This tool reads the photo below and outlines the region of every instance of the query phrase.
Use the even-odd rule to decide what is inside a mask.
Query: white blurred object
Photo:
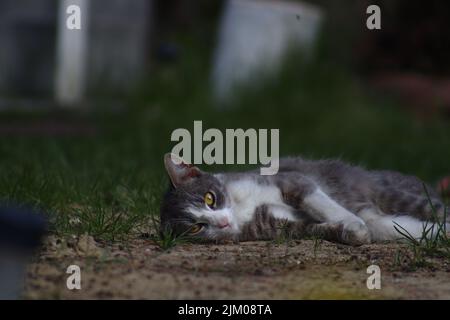
[[[88,31],[87,21],[89,0],[63,0],[59,2],[57,48],[57,60],[55,88],[55,93],[57,102],[64,106],[70,106],[80,102],[84,96],[86,88],[85,82],[87,69]],[[81,13],[81,29],[69,29],[66,24],[68,17],[67,8],[73,5],[79,6]]]
[[[228,0],[222,19],[219,34],[219,42],[216,51],[212,77],[214,94],[219,102],[227,102],[234,88],[240,85],[253,81],[257,78],[275,73],[279,68],[286,54],[293,48],[300,48],[306,56],[312,52],[323,15],[320,9],[314,6],[300,2],[274,1],[263,0]]]
[[[105,91],[109,94],[116,94],[125,92],[133,87],[143,74],[148,56],[149,24],[152,19],[153,1],[149,0],[61,0],[59,4],[58,23],[56,75],[55,82],[55,96],[58,103],[63,106],[75,107],[84,100],[87,92],[98,92]],[[66,23],[69,16],[67,8],[74,5],[79,6],[81,10],[81,29],[68,29]]]

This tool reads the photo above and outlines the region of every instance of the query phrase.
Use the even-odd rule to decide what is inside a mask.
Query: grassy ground
[[[450,265],[437,258],[429,258],[429,266],[425,268],[411,268],[412,256],[408,249],[396,243],[366,245],[359,247],[342,246],[324,241],[318,244],[311,240],[292,241],[280,244],[272,242],[246,242],[239,245],[233,244],[208,245],[183,243],[169,250],[163,250],[151,240],[137,239],[122,243],[108,244],[97,242],[86,236],[64,240],[53,237],[48,238],[40,255],[29,268],[24,297],[32,299],[109,299],[113,298],[126,299],[450,299]],[[68,275],[64,272],[71,263],[81,267],[81,290],[68,290],[65,285]],[[369,290],[366,284],[369,276],[367,269],[371,265],[380,266],[380,290]]]

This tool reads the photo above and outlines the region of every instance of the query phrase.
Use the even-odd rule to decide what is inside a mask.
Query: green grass
[[[162,230],[162,231],[154,236],[153,239],[158,246],[164,251],[169,250],[179,244],[183,243],[187,241],[183,235],[179,236],[175,235],[171,230]]]
[[[64,235],[88,233],[99,239],[110,241],[121,240],[139,236],[143,232],[152,232],[152,217],[158,216],[161,196],[168,184],[161,157],[175,145],[170,140],[170,134],[174,129],[182,127],[192,130],[194,120],[203,120],[203,128],[280,128],[280,155],[303,155],[316,158],[336,157],[371,168],[393,169],[416,175],[432,183],[448,172],[448,160],[450,156],[450,127],[447,121],[434,118],[422,123],[401,109],[396,101],[371,92],[355,77],[327,60],[313,61],[308,65],[289,62],[283,72],[275,80],[258,89],[252,88],[237,96],[234,104],[225,110],[216,107],[209,93],[208,59],[196,50],[186,52],[177,64],[155,67],[150,79],[137,88],[124,103],[125,109],[120,113],[108,111],[107,107],[100,107],[91,114],[85,115],[69,112],[1,115],[0,123],[19,123],[36,122],[51,116],[57,119],[93,124],[99,132],[93,136],[10,136],[1,138],[0,149],[0,196],[2,200],[24,202],[45,210],[51,218],[52,233]],[[201,167],[207,170],[244,170],[250,166],[225,166]],[[162,242],[162,247],[171,247],[170,239]]]
[[[450,239],[446,224],[448,220],[448,206],[445,207],[443,217],[438,217],[437,212],[432,203],[426,185],[423,186],[433,213],[435,223],[424,223],[421,235],[419,238],[414,237],[411,233],[402,226],[395,222],[395,230],[402,236],[401,240],[405,240],[412,253],[411,265],[419,267],[429,265],[427,258],[434,257],[443,258],[450,261]]]

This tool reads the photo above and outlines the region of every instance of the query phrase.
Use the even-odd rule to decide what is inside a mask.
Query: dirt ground
[[[31,299],[450,299],[450,264],[438,259],[430,260],[426,267],[414,268],[411,254],[404,245],[395,243],[366,245],[359,247],[353,247],[309,240],[294,241],[279,244],[272,242],[249,242],[238,244],[210,245],[200,244],[180,244],[169,250],[163,250],[151,240],[135,240],[126,244],[109,245],[96,242],[92,237],[86,236],[65,240],[51,236],[46,241],[43,249],[28,269],[24,298]],[[67,275],[66,270],[69,265],[78,265],[81,269],[81,290],[69,290],[66,286]],[[381,290],[369,290],[365,284],[369,275],[366,268],[373,263],[381,268]]]

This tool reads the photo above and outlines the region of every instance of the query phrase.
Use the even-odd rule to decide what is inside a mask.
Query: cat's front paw
[[[357,246],[371,243],[371,239],[370,232],[367,226],[361,221],[356,220],[347,221],[343,222],[342,237],[342,241],[346,244]]]

